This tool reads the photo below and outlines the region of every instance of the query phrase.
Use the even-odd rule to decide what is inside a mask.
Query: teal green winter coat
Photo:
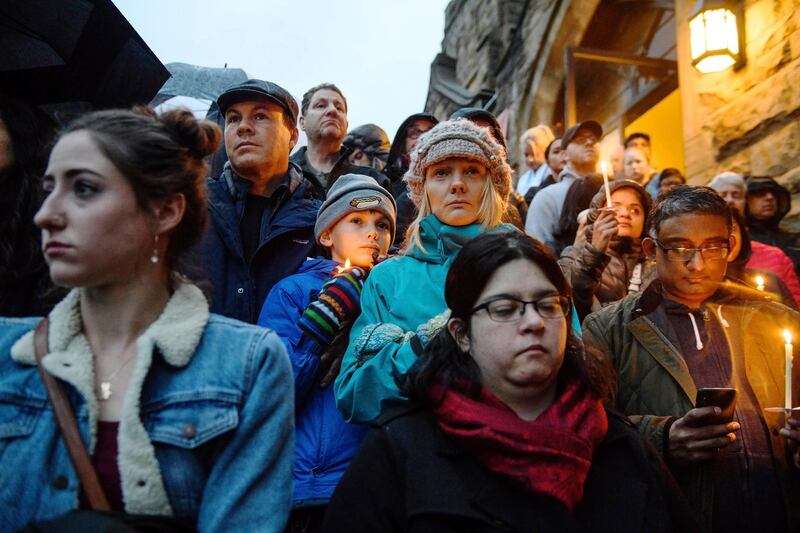
[[[481,233],[485,228],[478,224],[457,227],[444,224],[431,214],[421,221],[419,234],[423,249],[412,245],[404,255],[392,258],[375,267],[364,284],[361,299],[361,314],[353,325],[348,348],[344,356],[340,373],[335,383],[337,407],[348,422],[366,422],[375,419],[390,402],[405,400],[395,382],[395,376],[404,374],[418,358],[413,346],[420,347],[419,343],[411,342],[419,327],[446,310],[444,291],[446,277],[453,260],[464,244]]]

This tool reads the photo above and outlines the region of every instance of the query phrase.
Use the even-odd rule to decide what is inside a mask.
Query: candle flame
[[[349,269],[351,266],[351,262],[349,258],[347,258],[345,263],[344,266],[338,266],[336,267],[339,274],[340,274],[345,270]]]
[[[785,329],[783,332],[783,335],[786,341],[786,343],[787,345],[792,343],[792,336],[790,332],[790,331]]]
[[[765,282],[764,278],[763,277],[759,275],[760,276],[756,276],[755,280],[759,290],[763,290]]]

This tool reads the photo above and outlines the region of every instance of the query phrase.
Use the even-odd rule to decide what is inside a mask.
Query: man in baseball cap
[[[564,202],[569,188],[576,179],[583,179],[594,172],[599,158],[599,142],[603,134],[602,126],[593,119],[576,124],[565,131],[560,145],[567,154],[567,163],[558,178],[558,182],[540,191],[533,199],[528,211],[525,227],[526,233],[544,243],[554,251],[558,251],[555,236]]]
[[[224,142],[228,157],[221,176],[208,179],[208,193],[210,228],[202,247],[202,261],[206,276],[212,286],[211,311],[255,324],[262,303],[272,286],[281,279],[295,272],[308,256],[315,255],[314,225],[320,202],[312,199],[313,187],[289,161],[289,156],[298,139],[298,104],[288,91],[273,82],[251,79],[226,89],[219,97],[217,103],[224,118]]]

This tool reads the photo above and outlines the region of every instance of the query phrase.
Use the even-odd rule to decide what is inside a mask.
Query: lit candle
[[[765,282],[763,277],[759,275],[758,277],[757,275],[755,279],[756,283],[756,287],[758,291],[764,291],[765,289]]]
[[[349,258],[347,258],[345,263],[344,266],[338,266],[336,267],[339,274],[340,274],[345,270],[349,269],[351,267],[351,263]]]
[[[793,347],[791,343],[792,339],[791,334],[788,330],[784,330],[783,334],[786,341],[785,348],[785,408],[790,411],[792,407],[792,376],[793,354]]]
[[[607,207],[611,208],[612,206],[611,194],[608,176],[608,166],[607,162],[603,161],[600,163],[604,184],[604,188],[606,197],[606,201]]]

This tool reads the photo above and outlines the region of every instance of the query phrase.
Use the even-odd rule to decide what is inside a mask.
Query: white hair
[[[523,153],[529,142],[532,142],[536,144],[544,151],[551,141],[552,142],[555,138],[555,137],[550,127],[544,124],[540,124],[527,130],[521,135],[520,140],[521,151]]]
[[[717,175],[708,183],[708,187],[717,190],[723,186],[730,185],[739,188],[742,192],[746,192],[746,185],[742,175],[731,171],[726,171]]]

